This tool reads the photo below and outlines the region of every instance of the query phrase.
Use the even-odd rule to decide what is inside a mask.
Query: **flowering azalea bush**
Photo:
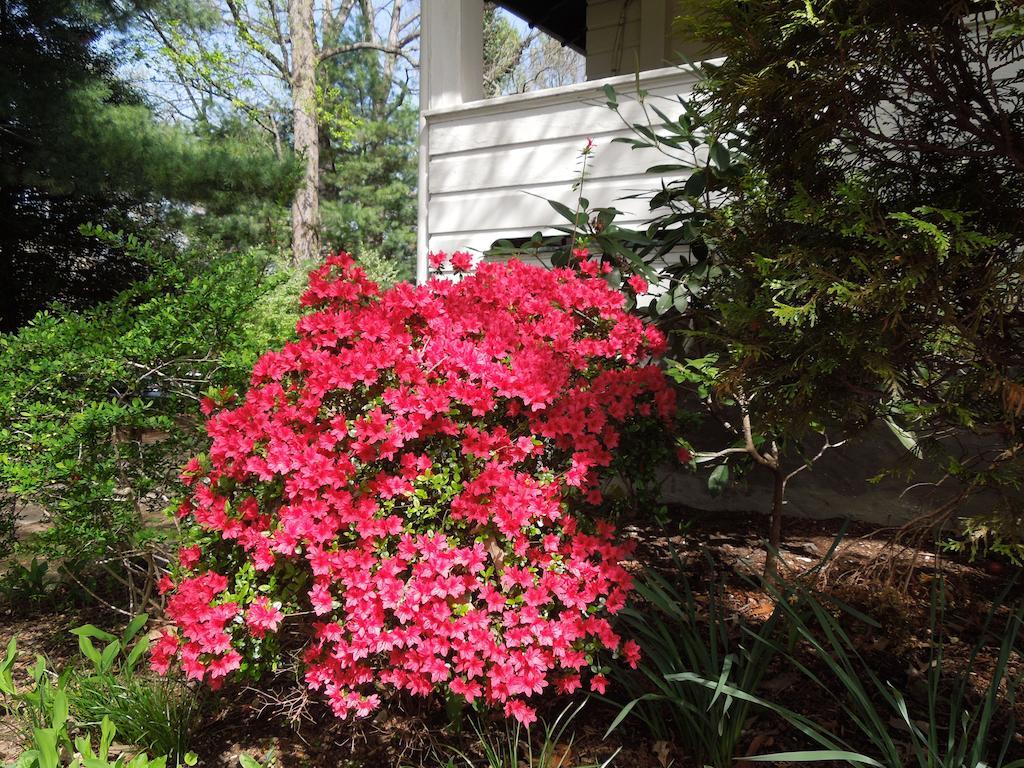
[[[298,341],[264,355],[253,370],[250,390],[240,404],[223,392],[209,407],[210,454],[191,460],[182,475],[189,492],[178,513],[191,522],[196,544],[180,551],[178,577],[162,582],[173,626],[153,648],[153,666],[165,672],[176,658],[188,676],[218,685],[231,673],[268,664],[287,637],[302,639],[301,661],[308,686],[324,693],[337,716],[369,714],[387,691],[436,692],[503,707],[507,715],[529,724],[535,716],[528,699],[546,690],[604,689],[601,654],[620,655],[635,666],[639,649],[619,637],[609,620],[626,602],[631,580],[622,563],[630,548],[615,541],[613,525],[598,518],[621,442],[627,438],[657,445],[675,411],[674,395],[654,360],[666,345],[660,333],[624,311],[621,296],[599,277],[518,263],[486,264],[458,281],[434,279],[421,288],[402,283],[382,293],[344,253],[313,272],[302,302],[313,310],[298,322]],[[460,253],[449,260],[456,272],[470,269],[472,260]]]

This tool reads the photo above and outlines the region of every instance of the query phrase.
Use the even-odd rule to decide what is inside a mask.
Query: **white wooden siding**
[[[622,199],[637,192],[650,192],[659,186],[658,177],[645,175],[646,168],[665,161],[656,151],[632,149],[611,139],[631,134],[624,120],[607,107],[603,86],[610,83],[619,94],[622,115],[628,122],[644,122],[643,108],[635,99],[635,76],[624,76],[532,93],[470,103],[424,112],[425,161],[421,181],[421,245],[428,251],[466,249],[483,252],[502,238],[528,237],[538,230],[553,235],[553,226],[564,222],[546,201],[551,198],[574,208],[578,194],[571,189],[579,174],[579,154],[589,137],[595,141],[583,193],[593,206],[614,205],[624,212],[621,222],[637,223],[649,217],[647,201]],[[676,95],[690,92],[695,77],[677,68],[645,72],[640,79],[649,99],[671,115],[680,113]]]

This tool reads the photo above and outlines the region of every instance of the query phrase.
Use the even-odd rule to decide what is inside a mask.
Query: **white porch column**
[[[429,227],[428,216],[428,190],[427,173],[429,161],[428,131],[423,112],[458,105],[483,98],[483,0],[422,0],[419,79],[420,93],[420,126],[417,253],[417,283],[425,282],[428,273],[427,256]]]

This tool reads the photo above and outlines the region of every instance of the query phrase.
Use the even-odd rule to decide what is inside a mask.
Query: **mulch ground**
[[[912,694],[924,674],[932,587],[940,573],[946,581],[948,642],[944,664],[951,672],[968,672],[976,692],[984,691],[994,658],[991,648],[972,659],[971,651],[993,602],[1018,571],[1000,559],[971,562],[939,552],[904,552],[893,561],[889,532],[839,522],[787,519],[781,557],[786,578],[799,578],[877,620],[881,629],[861,625],[850,630],[862,655],[881,678]],[[273,748],[284,768],[439,766],[466,766],[455,750],[473,752],[473,728],[467,723],[459,732],[435,702],[402,699],[367,721],[340,723],[332,718],[314,696],[307,696],[294,680],[267,691],[238,687],[220,694],[205,694],[207,716],[194,744],[205,766],[238,766],[238,753],[260,755]],[[712,583],[722,584],[726,621],[756,625],[771,615],[774,601],[756,582],[764,563],[764,518],[739,514],[701,513],[675,508],[667,529],[635,524],[624,529],[637,543],[635,567],[651,566],[669,578],[678,578],[681,568],[695,592]],[[574,720],[575,739],[561,742],[562,768],[602,762],[615,754],[612,766],[623,768],[699,768],[672,742],[652,742],[627,719],[607,740],[603,737],[617,710],[610,705],[593,699]],[[116,617],[82,609],[27,615],[9,609],[0,619],[0,644],[17,635],[20,658],[16,676],[24,677],[36,653],[46,655],[57,669],[77,657],[75,638],[67,630],[84,623],[117,625]],[[767,697],[833,728],[857,745],[856,734],[849,733],[837,697],[808,684],[777,658],[758,690]],[[777,720],[758,713],[747,724],[741,753],[749,755],[810,747]],[[9,718],[0,722],[0,759],[6,762],[17,757],[17,734]],[[548,701],[545,716],[553,720],[568,701]],[[1024,737],[1018,732],[1013,749],[1024,758]],[[1024,722],[1024,702],[1018,702],[1017,722]],[[1011,597],[1023,595],[1020,584]]]

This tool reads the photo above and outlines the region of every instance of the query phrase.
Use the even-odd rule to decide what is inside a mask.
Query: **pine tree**
[[[326,244],[362,255],[369,253],[399,264],[403,277],[412,276],[415,255],[417,155],[417,107],[407,84],[395,84],[385,58],[375,51],[360,51],[340,61],[333,61],[324,66],[321,74],[325,90],[343,101],[349,121],[342,131],[321,130],[323,169],[321,180],[324,240]]]
[[[84,307],[111,296],[145,273],[144,266],[79,231],[86,222],[129,231],[157,240],[175,236],[172,224],[183,216],[182,204],[264,196],[289,184],[290,166],[275,161],[268,149],[237,141],[209,141],[190,135],[179,127],[158,121],[140,93],[117,75],[115,63],[126,55],[116,32],[127,21],[98,0],[0,0],[0,282],[5,288],[0,329],[15,329],[53,300]]]

